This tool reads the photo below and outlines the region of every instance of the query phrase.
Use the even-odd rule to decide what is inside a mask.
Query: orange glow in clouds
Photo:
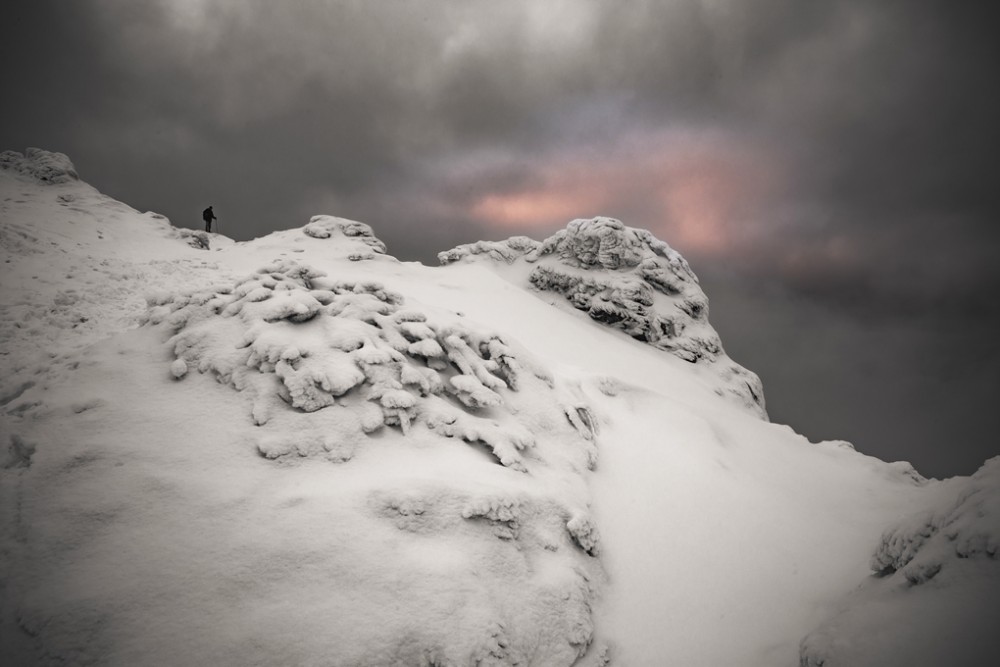
[[[603,153],[596,160],[593,154],[563,154],[547,160],[536,168],[538,185],[511,192],[489,192],[474,203],[469,213],[484,224],[527,232],[532,228],[561,226],[573,218],[609,215],[621,218],[627,225],[647,228],[680,250],[707,255],[725,255],[761,232],[766,205],[776,197],[783,179],[776,161],[757,147],[736,139],[688,133],[647,137],[629,143],[625,149]]]
[[[576,217],[591,217],[596,214],[588,211],[601,211],[607,197],[601,191],[585,190],[574,184],[565,184],[564,186],[543,190],[530,190],[513,193],[487,195],[475,203],[471,212],[474,217],[501,227],[520,228],[530,228],[550,225],[554,222],[562,221],[567,222]]]
[[[706,253],[720,253],[727,245],[726,216],[725,218],[726,200],[725,183],[716,181],[707,182],[701,178],[682,178],[670,179],[660,192],[660,203],[671,232],[676,236],[679,245]]]

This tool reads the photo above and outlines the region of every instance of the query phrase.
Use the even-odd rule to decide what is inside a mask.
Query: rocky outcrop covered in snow
[[[516,236],[503,241],[480,241],[470,244],[466,244],[438,254],[439,261],[444,265],[460,261],[469,257],[482,256],[509,264],[522,257],[536,252],[542,247],[543,243],[524,236]]]
[[[373,259],[376,254],[383,256],[386,252],[386,245],[375,236],[371,227],[365,223],[327,215],[312,216],[309,223],[302,228],[302,232],[307,236],[317,239],[348,239],[359,241],[364,247],[349,254],[347,258],[353,261],[359,261]]]
[[[971,478],[954,478],[943,482],[936,505],[918,511],[884,532],[871,557],[872,578],[845,599],[842,609],[803,640],[800,649],[800,663],[805,667],[868,664],[988,664],[995,660],[1000,644],[995,632],[1000,596],[1000,456],[987,461]]]
[[[575,219],[564,229],[542,242],[517,236],[502,242],[481,242],[461,246],[439,254],[442,264],[486,259],[511,264],[521,261],[534,265],[527,279],[535,289],[560,295],[575,308],[586,312],[592,319],[621,330],[629,336],[671,353],[686,361],[711,366],[725,382],[726,394],[766,417],[762,385],[756,375],[731,361],[725,354],[718,335],[708,322],[708,300],[688,264],[681,255],[647,231],[628,227],[615,218]]]
[[[871,559],[872,570],[883,576],[904,578],[910,585],[920,585],[934,578],[945,568],[963,560],[974,559],[996,560],[1000,568],[1000,456],[988,461],[960,487],[957,494],[947,505],[916,514],[885,532]]]
[[[23,175],[45,184],[56,184],[77,181],[79,177],[72,162],[64,153],[52,152],[37,148],[27,148],[24,154],[14,151],[3,151],[0,155],[0,169],[6,170]]]

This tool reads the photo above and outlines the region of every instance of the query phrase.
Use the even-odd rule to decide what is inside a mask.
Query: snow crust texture
[[[27,148],[23,154],[15,151],[5,151],[0,154],[0,169],[10,171],[30,178],[40,183],[47,184],[58,184],[80,180],[76,170],[70,159],[63,153],[46,151],[38,148]]]
[[[439,260],[444,265],[481,258],[509,264],[522,260],[535,266],[527,279],[536,290],[559,294],[576,309],[584,311],[594,320],[621,330],[630,336],[689,362],[707,365],[724,380],[727,395],[766,418],[763,390],[758,376],[733,362],[725,355],[718,335],[708,322],[708,299],[699,287],[697,278],[681,255],[646,230],[632,228],[613,218],[598,217],[591,219],[577,219],[542,243],[518,236],[502,242],[481,242],[461,246],[439,254]]]
[[[61,357],[135,325],[146,307],[144,296],[151,284],[179,288],[215,281],[227,272],[204,253],[192,253],[174,241],[194,232],[173,227],[163,215],[139,212],[70,177],[72,165],[57,154],[29,149],[27,158],[18,153],[5,152],[5,167],[0,169],[0,293],[0,407],[8,403],[32,387],[43,387],[58,380]],[[48,171],[45,180],[31,175],[31,170],[48,163],[59,167]]]

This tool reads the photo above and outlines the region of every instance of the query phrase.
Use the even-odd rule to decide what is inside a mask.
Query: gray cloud
[[[938,422],[985,435],[995,424],[967,416],[968,403],[935,388],[965,386],[994,397],[1000,366],[983,345],[1000,320],[992,296],[1000,281],[996,251],[1000,191],[995,186],[1000,100],[991,63],[998,61],[991,9],[982,3],[957,10],[943,2],[755,0],[445,2],[436,0],[388,2],[86,1],[67,3],[38,0],[6,9],[0,69],[7,100],[1,111],[0,147],[37,145],[71,154],[85,180],[139,208],[162,211],[180,226],[197,226],[200,208],[214,203],[225,232],[241,240],[303,223],[310,214],[328,212],[368,221],[398,257],[433,261],[435,252],[462,242],[526,233],[543,236],[577,215],[611,214],[659,234],[680,249],[712,284],[730,348],[761,350],[744,360],[766,377],[774,411],[804,430],[832,415],[866,439],[920,451],[935,449],[940,438],[903,437],[918,411],[903,404],[865,416],[860,404],[838,413],[822,406],[849,401],[850,390],[873,374],[848,362],[857,349],[876,350],[884,392],[938,394],[945,409]],[[793,344],[800,329],[826,347],[838,392],[801,392],[800,385],[821,371],[809,349]],[[761,315],[740,307],[736,295],[760,295]],[[714,274],[721,263],[735,272],[726,280]]]
[[[888,460],[908,460],[925,474],[939,477],[968,473],[997,452],[996,434],[1000,424],[1000,415],[993,407],[1000,392],[1000,355],[989,326],[969,326],[978,319],[931,309],[919,318],[844,316],[844,310],[791,291],[784,283],[741,280],[742,276],[711,268],[700,273],[703,285],[711,297],[711,318],[732,357],[762,375],[772,420],[791,424],[813,440],[842,439],[852,442],[860,451]]]

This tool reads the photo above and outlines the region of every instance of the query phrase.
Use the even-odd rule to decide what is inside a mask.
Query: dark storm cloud
[[[699,272],[703,286],[711,297],[711,318],[731,356],[761,374],[772,420],[790,424],[813,440],[840,439],[851,441],[859,451],[887,460],[907,460],[925,475],[940,477],[973,472],[985,459],[997,454],[996,434],[1000,428],[1000,414],[993,407],[1000,392],[1000,350],[996,349],[994,330],[977,319],[938,312],[922,318],[845,316],[843,310],[775,281],[747,281],[743,275],[711,265]]]
[[[396,256],[432,261],[436,251],[481,238],[547,234],[571,217],[610,214],[657,233],[683,252],[718,294],[714,317],[735,357],[763,374],[777,415],[789,404],[811,424],[842,421],[871,435],[887,427],[876,411],[839,408],[868,371],[843,360],[871,355],[911,393],[941,397],[944,424],[966,420],[981,442],[992,426],[967,416],[968,403],[940,396],[945,386],[976,386],[977,396],[996,396],[1000,364],[985,343],[1000,323],[993,295],[1000,284],[996,247],[1000,191],[995,185],[1000,101],[993,62],[999,62],[992,11],[984,2],[960,8],[936,1],[652,0],[314,2],[117,0],[63,3],[42,0],[8,7],[0,65],[6,99],[0,112],[0,149],[36,145],[70,153],[85,180],[139,208],[163,212],[180,226],[196,226],[200,209],[214,203],[224,233],[242,239],[301,224],[313,213],[333,213],[370,222]],[[795,389],[839,364],[846,370],[808,406]],[[905,424],[909,402],[890,398],[883,411]],[[792,343],[798,327],[815,342],[809,350]],[[710,275],[722,264],[737,272],[728,278]],[[759,306],[742,309],[737,293]]]

